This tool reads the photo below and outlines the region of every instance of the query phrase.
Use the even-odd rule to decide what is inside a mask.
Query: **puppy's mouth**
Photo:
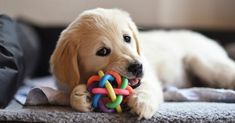
[[[141,82],[143,74],[142,75],[137,77],[138,76],[134,76],[127,72],[121,72],[117,70],[113,70],[117,72],[122,76],[125,77],[128,79],[128,85],[132,87],[134,89],[140,86],[141,84]]]
[[[134,78],[132,79],[128,79],[129,81],[128,82],[129,86],[130,86],[134,89],[140,86],[141,82],[141,79],[139,78]]]

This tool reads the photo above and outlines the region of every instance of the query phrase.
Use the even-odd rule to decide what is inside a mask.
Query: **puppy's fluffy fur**
[[[160,31],[146,32],[139,34],[137,27],[126,12],[116,9],[103,9],[100,8],[96,9],[85,11],[62,32],[53,55],[52,54],[50,62],[52,72],[58,81],[59,88],[71,94],[70,99],[71,106],[79,111],[89,111],[91,108],[91,104],[87,98],[89,95],[86,90],[85,83],[90,75],[96,74],[98,70],[114,70],[130,79],[136,78],[136,77],[127,70],[128,66],[134,62],[138,61],[143,64],[143,76],[137,78],[142,80],[141,81],[141,85],[134,90],[133,94],[129,96],[128,105],[131,107],[132,111],[138,114],[140,118],[150,118],[157,110],[159,106],[163,101],[162,84],[165,86],[188,87],[192,86],[187,72],[189,71],[205,81],[205,84],[212,87],[234,88],[235,68],[235,64],[228,57],[224,50],[216,43],[214,41],[194,32],[186,31],[168,31],[170,32]],[[111,50],[110,54],[106,56],[97,56],[97,51],[104,47]],[[123,40],[123,35],[127,35],[131,37],[131,42],[128,43]]]

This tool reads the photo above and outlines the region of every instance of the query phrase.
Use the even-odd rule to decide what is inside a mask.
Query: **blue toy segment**
[[[110,76],[112,75],[107,74],[105,75],[101,78],[100,84],[99,82],[99,87],[103,88],[108,80],[109,81],[111,82],[114,81],[114,77]]]
[[[100,94],[98,94],[94,96],[92,101],[92,105],[95,109],[96,108],[98,107],[98,103],[102,95]]]

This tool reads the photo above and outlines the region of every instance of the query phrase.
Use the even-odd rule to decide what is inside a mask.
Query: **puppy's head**
[[[85,82],[88,78],[90,76],[97,73],[98,70],[112,70],[116,71],[130,80],[130,83],[134,83],[138,82],[143,75],[142,64],[140,55],[140,51],[138,41],[138,33],[137,29],[135,25],[129,16],[129,14],[123,11],[116,9],[102,9],[98,9],[88,10],[83,13],[63,31],[60,37],[55,50],[51,58],[51,69],[58,81],[67,85],[71,89],[80,82]]]

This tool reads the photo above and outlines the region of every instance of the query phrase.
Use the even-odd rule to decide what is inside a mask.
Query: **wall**
[[[85,10],[98,7],[111,8],[120,8],[125,10],[129,12],[133,18],[136,23],[140,26],[145,27],[162,27],[169,28],[185,27],[183,28],[192,27],[197,28],[216,29],[235,30],[235,0],[127,0],[63,0],[0,0],[0,13],[5,13],[13,17],[20,17],[28,19],[41,25],[54,25],[67,24],[77,17],[79,13]]]

